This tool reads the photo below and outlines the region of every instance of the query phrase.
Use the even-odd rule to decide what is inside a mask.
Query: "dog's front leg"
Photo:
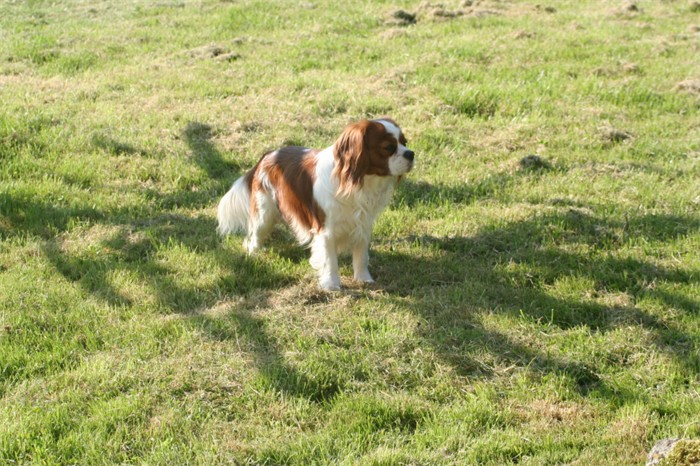
[[[362,242],[355,245],[353,249],[353,265],[354,279],[360,282],[371,283],[375,282],[368,269],[369,255],[368,250],[369,246],[368,242]]]
[[[319,272],[319,284],[322,289],[330,291],[340,289],[340,282],[336,244],[332,236],[326,232],[315,235],[312,244],[312,255],[310,261],[311,265]]]

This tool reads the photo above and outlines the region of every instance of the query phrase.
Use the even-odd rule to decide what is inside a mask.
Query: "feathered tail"
[[[250,214],[251,195],[245,175],[236,180],[231,188],[222,198],[218,206],[218,226],[217,231],[222,235],[239,232],[247,232]]]

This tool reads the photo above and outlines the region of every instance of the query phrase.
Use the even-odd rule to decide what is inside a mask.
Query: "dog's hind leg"
[[[255,192],[255,208],[250,218],[250,223],[248,229],[248,236],[244,245],[250,255],[262,246],[265,240],[273,230],[276,224],[281,218],[280,213],[273,198],[269,193],[262,191]]]

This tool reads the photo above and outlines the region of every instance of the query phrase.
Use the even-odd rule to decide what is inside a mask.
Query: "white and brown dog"
[[[393,120],[384,118],[376,120],[363,120],[349,125],[333,145],[322,150],[299,147],[286,147],[265,154],[251,170],[237,180],[221,200],[218,207],[218,233],[247,232],[246,247],[249,254],[254,252],[281,218],[288,224],[301,244],[310,244],[312,252],[310,263],[319,273],[320,286],[327,290],[339,290],[338,252],[352,251],[354,279],[363,282],[374,282],[368,270],[368,249],[374,222],[378,214],[388,205],[398,180],[413,168],[414,152],[406,147],[406,140],[401,130]]]

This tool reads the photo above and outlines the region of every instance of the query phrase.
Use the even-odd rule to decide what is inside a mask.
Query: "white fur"
[[[248,219],[250,215],[250,193],[242,176],[232,185],[230,190],[222,198],[218,206],[218,231],[221,235],[247,231],[248,225]]]
[[[382,124],[385,128],[387,132],[393,135],[397,141],[399,140],[400,132],[401,132],[399,128],[397,126],[390,122],[386,120],[379,119],[377,120],[372,120]]]
[[[413,162],[408,160],[407,158],[403,156],[403,152],[406,152],[404,147],[404,151],[398,152],[389,158],[388,167],[389,165],[389,171],[393,176],[403,175],[409,172],[413,166]]]
[[[260,247],[267,236],[271,233],[281,216],[275,201],[273,191],[263,192],[259,190],[256,194],[256,219],[249,219],[248,229],[247,227],[248,236],[244,244],[249,254],[253,253]]]
[[[332,175],[335,164],[333,148],[329,147],[317,155],[316,180],[314,184],[314,197],[326,214],[325,230],[313,238],[311,265],[320,272],[320,285],[327,289],[338,289],[340,284],[337,262],[337,254],[344,252],[353,252],[354,279],[364,282],[374,282],[368,268],[368,250],[374,222],[379,213],[389,204],[397,179],[392,176],[385,177],[372,175],[365,176],[363,186],[344,196],[337,196],[338,182]]]

